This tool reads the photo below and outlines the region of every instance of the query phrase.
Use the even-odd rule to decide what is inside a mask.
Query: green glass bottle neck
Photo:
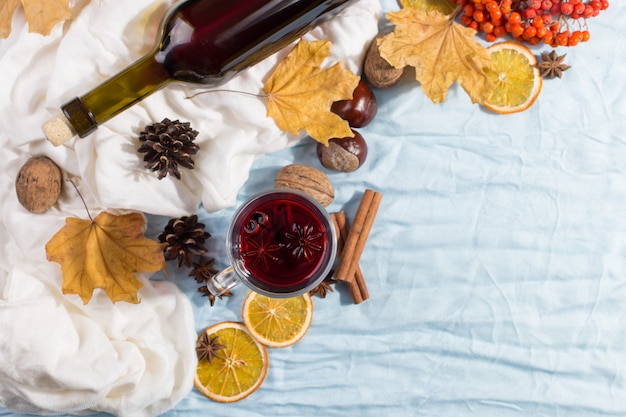
[[[94,131],[98,126],[142,100],[149,95],[164,87],[171,79],[170,75],[161,63],[156,61],[153,54],[149,54],[118,74],[114,76],[89,92],[66,103],[61,108],[67,119],[80,137],[84,137]]]

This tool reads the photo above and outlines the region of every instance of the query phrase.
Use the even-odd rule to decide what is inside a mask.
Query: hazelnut
[[[291,164],[280,169],[275,179],[274,186],[278,188],[290,188],[299,190],[310,195],[319,202],[322,206],[326,207],[334,200],[334,187],[324,172],[309,166],[298,164]]]
[[[363,165],[367,157],[368,150],[366,142],[360,133],[353,130],[354,137],[334,138],[329,140],[329,145],[325,146],[320,143],[317,146],[317,156],[324,167],[328,169],[343,172],[350,172],[354,171]]]
[[[45,212],[56,203],[60,195],[62,188],[62,173],[59,167],[51,160],[47,157],[43,156],[36,156],[29,159],[21,168],[16,179],[16,191],[19,202],[30,212],[39,214]]]

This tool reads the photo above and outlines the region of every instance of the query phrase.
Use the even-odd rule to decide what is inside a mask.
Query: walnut
[[[363,71],[366,78],[373,87],[381,89],[389,88],[397,84],[401,79],[404,74],[405,70],[404,68],[398,69],[389,64],[380,54],[378,46],[378,41],[385,35],[378,35],[372,42],[367,52],[364,63]]]
[[[21,168],[16,179],[16,191],[19,202],[30,212],[39,214],[45,212],[56,203],[60,195],[62,188],[62,173],[60,168],[51,160],[47,157],[43,156],[36,156],[30,158]]]
[[[282,187],[296,189],[309,194],[323,206],[326,207],[334,200],[334,187],[324,172],[309,166],[298,164],[291,164],[280,169],[275,180],[274,186],[278,188]]]

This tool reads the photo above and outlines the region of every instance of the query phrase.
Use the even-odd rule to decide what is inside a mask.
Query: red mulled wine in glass
[[[268,190],[254,196],[237,209],[230,224],[227,236],[227,252],[231,266],[214,277],[208,284],[209,290],[215,295],[221,295],[240,281],[253,290],[266,296],[280,298],[297,296],[313,289],[327,276],[335,259],[336,249],[336,233],[332,222],[326,210],[312,197],[297,190],[279,188]]]

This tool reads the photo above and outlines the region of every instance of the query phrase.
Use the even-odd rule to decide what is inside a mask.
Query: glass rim
[[[300,190],[290,188],[278,187],[274,187],[262,191],[253,195],[244,201],[235,211],[230,222],[226,238],[226,250],[229,261],[238,280],[252,290],[262,295],[274,298],[286,298],[299,296],[310,291],[319,285],[327,276],[330,272],[334,264],[337,254],[337,234],[332,219],[324,206],[312,196]],[[313,205],[313,206],[323,219],[328,231],[327,236],[330,237],[328,245],[327,252],[324,256],[328,258],[326,264],[316,277],[300,289],[298,286],[286,287],[287,291],[281,292],[270,291],[269,289],[262,288],[249,281],[246,275],[247,270],[240,266],[241,262],[236,256],[235,251],[237,245],[233,245],[233,235],[238,226],[236,219],[240,216],[253,204],[261,198],[272,194],[283,194],[296,196],[305,200]]]

